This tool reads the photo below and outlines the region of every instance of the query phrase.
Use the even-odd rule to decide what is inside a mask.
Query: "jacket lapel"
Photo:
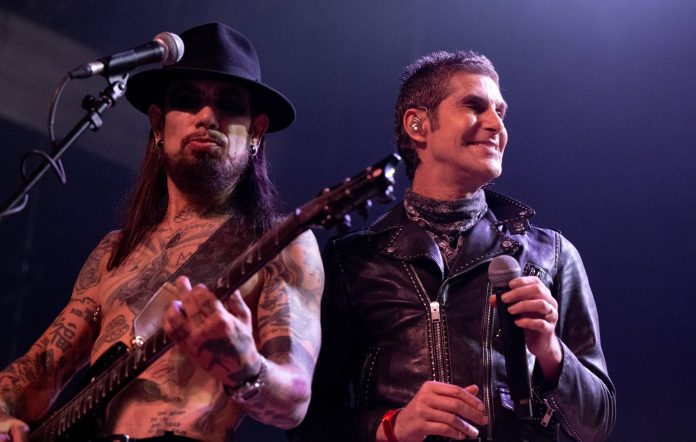
[[[408,218],[402,204],[398,204],[385,215],[370,227],[369,231],[377,235],[377,247],[380,253],[384,256],[399,260],[410,261],[425,259],[434,264],[439,270],[442,277],[445,272],[443,258],[437,245],[430,235],[415,222]]]

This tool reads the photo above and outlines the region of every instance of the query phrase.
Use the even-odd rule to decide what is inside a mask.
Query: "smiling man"
[[[500,175],[508,137],[504,122],[507,105],[500,92],[498,75],[488,58],[473,52],[436,52],[419,59],[404,72],[395,112],[395,130],[399,152],[404,158],[412,185],[402,202],[367,229],[330,241],[324,253],[326,287],[322,304],[323,340],[308,417],[295,435],[297,440],[419,442],[429,437],[510,442],[519,441],[604,440],[615,423],[615,395],[601,348],[595,304],[580,258],[574,246],[556,231],[530,226],[533,209],[484,187]],[[533,389],[533,416],[517,419],[505,365],[504,346],[488,279],[488,264],[496,255],[514,255],[523,270],[523,276],[511,280],[510,289],[502,296],[518,326],[524,330]]]
[[[0,440],[24,440],[29,423],[41,418],[77,369],[98,359],[117,343],[133,348],[138,345],[141,331],[161,327],[176,344],[110,399],[97,436],[74,430],[68,440],[117,441],[234,441],[234,432],[244,415],[281,428],[290,428],[300,423],[309,403],[311,379],[320,343],[319,306],[323,285],[323,270],[317,245],[311,231],[300,236],[223,303],[201,282],[215,281],[227,265],[278,220],[276,192],[268,176],[263,142],[266,132],[282,130],[294,121],[294,108],[283,95],[261,82],[259,61],[252,45],[244,36],[222,24],[210,23],[182,32],[186,55],[176,64],[136,74],[128,83],[127,99],[149,117],[151,128],[142,168],[120,230],[109,233],[86,261],[67,306],[28,352],[0,373]],[[161,286],[176,294],[174,301],[157,302],[168,291],[157,292]],[[216,235],[212,248],[195,253],[211,235]],[[55,433],[39,439],[54,440]],[[72,412],[61,424],[72,421]],[[116,369],[115,379],[124,373]]]

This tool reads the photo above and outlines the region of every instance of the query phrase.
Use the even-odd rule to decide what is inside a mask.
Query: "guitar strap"
[[[160,329],[162,315],[166,309],[177,296],[178,291],[174,283],[177,277],[184,275],[190,278],[192,286],[201,283],[211,286],[223,270],[227,267],[254,241],[249,229],[243,228],[243,223],[237,216],[231,216],[175,271],[150,299],[141,311],[136,315],[133,325],[133,339],[147,339]]]

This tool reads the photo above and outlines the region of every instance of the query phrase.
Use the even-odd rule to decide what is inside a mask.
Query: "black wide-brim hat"
[[[295,111],[291,102],[276,90],[261,82],[260,63],[256,52],[250,41],[240,33],[220,23],[209,23],[186,30],[180,36],[184,44],[184,54],[179,62],[156,69],[140,72],[132,76],[127,83],[126,97],[135,108],[147,114],[150,105],[155,104],[159,106],[163,105],[167,87],[172,80],[187,79],[212,79],[226,81],[242,86],[249,90],[255,113],[266,113],[269,118],[268,132],[279,131],[289,126],[295,120]]]

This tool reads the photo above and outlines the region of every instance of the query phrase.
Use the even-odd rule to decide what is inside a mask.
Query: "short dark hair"
[[[437,114],[437,109],[439,105],[450,93],[449,81],[454,73],[463,72],[486,75],[495,81],[499,86],[499,78],[491,61],[485,56],[474,51],[469,50],[451,53],[443,51],[434,52],[421,57],[407,67],[402,74],[399,94],[395,108],[394,127],[398,152],[404,160],[408,177],[412,181],[419,161],[413,141],[403,127],[402,120],[405,112],[411,108],[426,108],[432,129],[437,129],[438,125]]]

